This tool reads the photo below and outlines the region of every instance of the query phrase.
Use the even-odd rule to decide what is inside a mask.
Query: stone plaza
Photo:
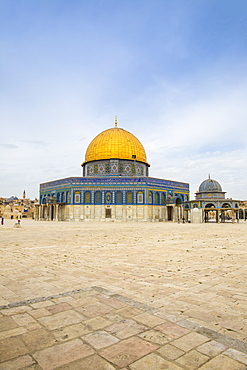
[[[166,369],[171,370],[189,370],[193,369],[210,370],[247,370],[247,326],[246,265],[247,222],[232,223],[182,224],[167,222],[61,222],[35,221],[26,219],[21,221],[21,228],[15,228],[14,220],[7,220],[0,228],[1,261],[0,288],[0,369],[19,369],[152,370]]]

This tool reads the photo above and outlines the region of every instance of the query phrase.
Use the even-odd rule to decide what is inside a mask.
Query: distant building
[[[149,168],[144,147],[134,135],[119,127],[115,118],[115,126],[102,132],[94,138],[87,148],[84,162],[82,163],[83,177],[70,177],[40,184],[40,205],[36,207],[36,220],[76,221],[98,220],[107,221],[172,221],[183,217],[183,202],[189,200],[189,184],[180,182],[149,177]]]
[[[194,223],[207,222],[212,221],[219,222],[232,221],[239,220],[240,217],[243,218],[243,213],[240,213],[240,200],[225,199],[225,192],[222,191],[222,187],[217,181],[210,178],[210,175],[209,178],[205,180],[200,184],[199,189],[195,195],[195,200],[185,201],[183,205],[184,209],[184,214],[185,220]]]
[[[38,201],[37,199],[33,200],[26,198],[26,194],[24,190],[23,196],[25,193],[25,197],[19,199],[18,197],[14,196],[13,196],[9,198],[0,198],[0,217],[4,217],[5,219],[9,219],[34,218],[35,209],[35,205],[36,203],[37,205]]]

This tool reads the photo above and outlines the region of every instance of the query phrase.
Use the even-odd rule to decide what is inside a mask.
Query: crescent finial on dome
[[[114,126],[117,127],[118,127],[118,119],[116,115],[115,117]]]

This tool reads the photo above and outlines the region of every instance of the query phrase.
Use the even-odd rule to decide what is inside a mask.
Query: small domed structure
[[[222,188],[220,184],[215,180],[214,180],[209,177],[209,178],[205,180],[200,184],[199,188],[199,192],[222,192]]]
[[[219,198],[224,198],[225,196],[225,192],[222,191],[222,188],[218,181],[211,179],[209,174],[209,178],[205,180],[201,183],[199,187],[199,191],[194,195],[196,195],[196,199],[200,199]]]
[[[200,184],[199,189],[195,194],[195,200],[184,202],[184,206],[185,216],[186,219],[190,218],[190,222],[195,223],[214,221],[215,222],[225,222],[225,220],[231,220],[239,219],[239,205],[240,201],[236,200],[229,199],[225,199],[226,192],[223,192],[221,186],[218,181],[211,179],[209,174],[209,178],[205,180]]]

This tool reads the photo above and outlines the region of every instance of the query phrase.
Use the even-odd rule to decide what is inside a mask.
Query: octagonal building
[[[114,127],[108,129],[98,134],[91,142],[86,151],[84,160],[82,164],[83,172],[83,177],[70,177],[40,184],[40,203],[36,210],[36,220],[83,221],[97,220],[104,221],[172,221],[183,217],[182,202],[189,200],[189,184],[181,182],[149,177],[149,165],[144,147],[140,141],[131,133],[118,126],[117,119],[115,119]]]

